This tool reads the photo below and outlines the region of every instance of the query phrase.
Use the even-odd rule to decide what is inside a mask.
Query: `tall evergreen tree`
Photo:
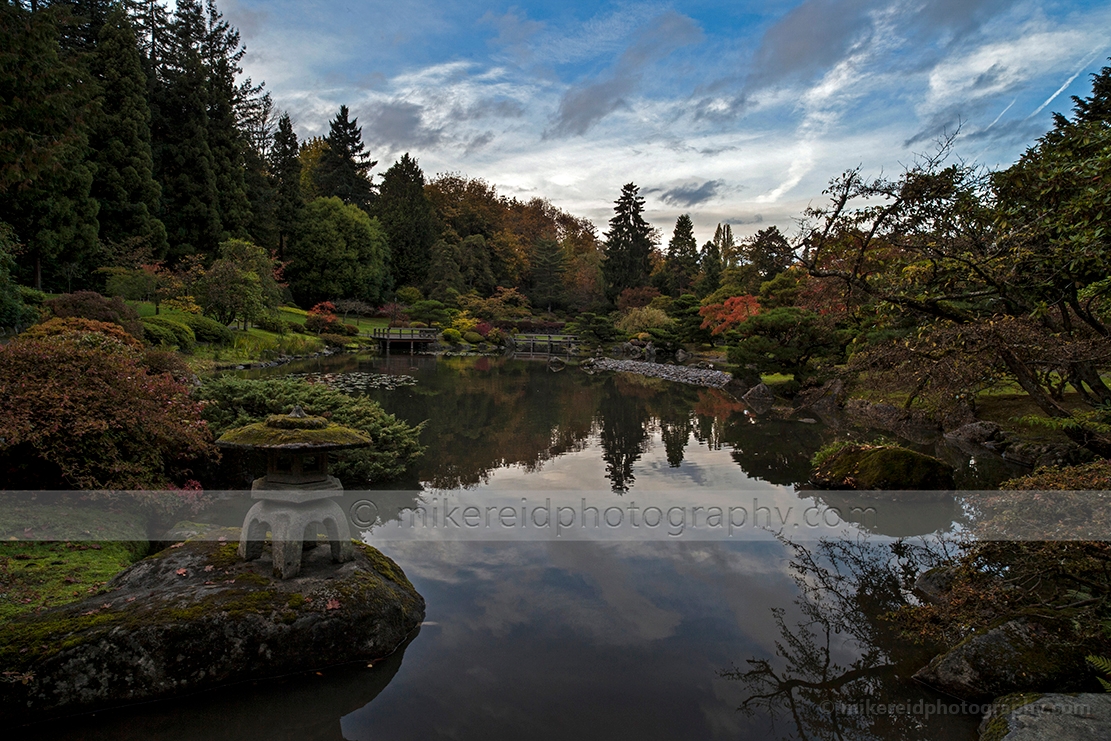
[[[239,33],[224,20],[213,0],[207,0],[207,26],[202,47],[206,73],[207,137],[212,159],[217,198],[216,205],[223,238],[246,236],[251,217],[245,177],[248,145],[239,127],[238,105],[246,104],[241,96],[251,93],[236,86],[236,77],[242,70],[239,63],[246,51],[241,45]]]
[[[703,246],[700,260],[701,268],[701,274],[698,285],[698,295],[705,296],[715,291],[720,287],[723,268],[723,263],[717,242],[709,241]]]
[[[330,123],[330,130],[326,140],[328,147],[322,152],[315,178],[321,197],[335,196],[368,212],[374,194],[369,172],[378,162],[370,160],[364,150],[361,132],[357,119],[349,120],[349,109],[342,104],[336,116]]]
[[[22,243],[21,263],[37,287],[42,287],[44,269],[56,277],[62,265],[76,266],[95,250],[98,229],[96,201],[91,195],[94,168],[88,160],[88,125],[91,112],[89,94],[94,90],[86,73],[73,57],[61,54],[55,8],[29,12],[13,2],[0,4],[0,122],[0,220],[13,226],[16,240]]]
[[[162,220],[166,227],[170,245],[167,257],[174,259],[199,252],[214,255],[222,236],[219,197],[212,152],[209,146],[208,89],[207,73],[201,53],[208,29],[201,5],[195,0],[179,0],[169,31],[171,36],[161,59],[157,60],[159,83],[155,88],[152,107],[152,144],[156,176],[162,187]]]
[[[531,290],[528,295],[533,305],[539,308],[551,309],[562,307],[565,293],[563,279],[566,268],[566,260],[564,251],[558,242],[549,238],[540,238],[535,244],[532,251],[530,263]]]
[[[90,60],[93,75],[101,82],[100,112],[90,137],[96,171],[91,193],[99,202],[100,238],[102,242],[121,244],[130,240],[142,242],[154,254],[163,254],[167,247],[165,227],[155,214],[159,210],[160,189],[153,177],[153,162],[151,149],[150,110],[147,101],[147,77],[143,70],[134,31],[125,12],[117,6],[110,11],[100,28],[99,40]]]
[[[391,253],[391,270],[395,286],[419,286],[427,279],[432,247],[435,242],[439,231],[438,221],[432,205],[425,192],[424,176],[416,160],[407,153],[385,172],[374,209],[388,237]]]
[[[737,267],[740,258],[730,224],[726,223],[719,223],[715,231],[713,242],[716,246],[721,259],[723,269],[728,268]]]
[[[791,265],[797,259],[789,242],[775,225],[760,231],[741,245],[741,253],[745,262],[754,268],[761,282],[770,280]]]
[[[689,214],[683,214],[678,217],[668,248],[666,259],[666,266],[672,295],[677,296],[687,292],[698,272],[698,252],[697,243],[693,233],[693,224]]]
[[[301,187],[301,161],[299,157],[299,146],[297,137],[288,114],[283,114],[279,119],[269,158],[269,170],[275,192],[274,201],[274,208],[278,237],[278,255],[283,257],[290,236],[295,228],[303,202]]]
[[[610,230],[606,233],[605,260],[603,267],[606,284],[607,298],[613,302],[624,289],[646,285],[651,269],[650,259],[654,243],[653,229],[643,218],[644,199],[639,196],[639,188],[633,183],[624,185],[620,198],[615,202],[614,215],[609,222]]]
[[[430,298],[441,301],[452,301],[464,288],[464,279],[459,267],[461,259],[457,235],[451,233],[433,244],[425,292]]]

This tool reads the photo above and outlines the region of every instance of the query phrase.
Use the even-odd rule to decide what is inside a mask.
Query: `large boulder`
[[[983,700],[1015,692],[1046,691],[1078,691],[1090,688],[1093,680],[1083,668],[1085,651],[1060,638],[1062,626],[1049,624],[1042,618],[1017,618],[969,637],[950,650],[934,658],[929,664],[914,675],[915,679],[942,692],[968,700]]]
[[[932,490],[951,490],[955,488],[953,467],[937,458],[896,446],[846,445],[822,460],[812,471],[810,479],[817,486],[834,489],[927,491]]]
[[[0,683],[0,720],[16,722],[159,698],[250,679],[259,679],[353,661],[374,661],[390,655],[417,629],[424,617],[424,601],[395,563],[372,547],[357,544],[353,561],[334,565],[326,546],[305,551],[301,575],[284,581],[273,577],[268,551],[257,561],[243,563],[236,555],[238,531],[229,531],[226,540],[191,541],[172,546],[129,567],[92,598],[11,621],[0,637],[0,666],[18,680]]]
[[[761,382],[747,391],[742,398],[748,407],[754,412],[758,414],[763,414],[770,410],[775,402],[775,395],[765,383]]]
[[[997,699],[979,728],[981,741],[1093,741],[1106,739],[1111,728],[1111,693],[1080,693],[1076,694],[1029,694],[1009,696]]]

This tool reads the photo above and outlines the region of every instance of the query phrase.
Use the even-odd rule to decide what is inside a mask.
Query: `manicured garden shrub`
[[[336,452],[332,472],[350,486],[387,482],[400,476],[424,452],[419,443],[420,425],[413,427],[388,414],[374,401],[362,396],[352,397],[324,386],[293,379],[252,380],[226,377],[208,379],[193,397],[206,403],[202,413],[216,436],[234,427],[265,420],[269,414],[286,414],[296,405],[300,405],[307,415],[324,416],[337,423],[355,428],[369,435],[374,443],[370,448]]]
[[[230,344],[233,340],[233,334],[228,327],[215,320],[199,314],[186,314],[173,314],[171,319],[187,326],[192,330],[197,341],[215,344]]]
[[[467,342],[471,344],[477,344],[483,342],[483,338],[482,335],[474,331],[470,331],[463,334],[463,339]]]
[[[457,344],[462,341],[462,334],[457,330],[449,328],[443,331],[442,336],[443,339],[450,344]]]
[[[676,322],[662,310],[645,306],[631,309],[614,325],[619,329],[631,334],[646,332],[651,329],[665,329],[673,327]]]
[[[193,330],[183,323],[167,317],[155,316],[142,319],[144,327],[159,326],[173,332],[174,340],[172,344],[176,344],[181,352],[191,353],[195,347],[196,339]]]
[[[146,341],[152,346],[172,347],[177,346],[177,338],[174,332],[169,328],[165,326],[157,324],[148,324],[144,323]]]
[[[357,325],[351,324],[339,324],[337,328],[342,330],[344,335],[351,336],[357,336],[359,333],[359,329]]]
[[[43,305],[54,317],[79,317],[118,324],[138,339],[143,337],[143,327],[135,310],[129,306],[119,296],[109,299],[93,291],[79,291],[44,301]]]
[[[329,347],[342,348],[346,347],[350,341],[346,335],[331,333],[324,333],[319,336]]]
[[[141,350],[143,346],[141,341],[137,339],[117,324],[92,320],[79,317],[71,317],[61,318],[55,317],[45,322],[31,327],[21,334],[19,338],[30,339],[39,339],[64,335],[79,335],[92,333],[108,337],[134,350]],[[86,339],[83,343],[87,345],[91,343]]]

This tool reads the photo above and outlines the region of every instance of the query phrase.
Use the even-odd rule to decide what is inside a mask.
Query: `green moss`
[[[394,561],[383,554],[377,549],[355,540],[355,545],[362,550],[377,572],[396,584],[415,591],[413,586],[399,566]]]
[[[1000,708],[995,711],[995,715],[989,720],[980,736],[978,741],[1002,741],[1011,730],[1007,721],[1008,715],[1015,710],[1035,702],[1044,695],[1038,693],[1014,693],[996,699],[993,704]]]
[[[217,568],[227,568],[241,562],[238,553],[238,543],[233,543],[229,542],[219,547],[212,556],[209,557],[208,563]]]
[[[371,439],[361,432],[336,424],[331,424],[319,429],[284,429],[270,426],[264,422],[226,431],[217,442],[235,445],[276,447],[281,446],[315,446],[319,445],[338,446],[346,446],[354,444],[371,444]]]
[[[861,490],[887,489],[892,490],[928,490],[951,489],[955,487],[952,467],[936,458],[895,446],[847,445],[826,456],[816,468],[813,477],[815,481],[829,486],[840,487],[846,486]]]
[[[291,609],[301,609],[305,604],[305,596],[299,593],[294,593],[289,596],[289,598],[286,605]]]

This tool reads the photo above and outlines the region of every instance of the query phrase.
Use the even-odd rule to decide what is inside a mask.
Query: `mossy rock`
[[[19,680],[0,683],[0,720],[15,723],[177,695],[241,681],[271,677],[354,661],[375,661],[391,654],[417,629],[424,617],[424,602],[395,563],[375,549],[358,543],[353,561],[334,565],[325,546],[305,551],[301,574],[285,581],[273,578],[268,548],[261,559],[247,564],[234,556],[238,531],[232,529],[223,540],[186,541],[141,560],[116,577],[101,592],[82,601],[11,620],[0,637],[0,665]]]
[[[937,458],[896,446],[846,445],[820,461],[811,474],[811,482],[823,488],[869,490],[951,490],[955,488],[953,467]]]

